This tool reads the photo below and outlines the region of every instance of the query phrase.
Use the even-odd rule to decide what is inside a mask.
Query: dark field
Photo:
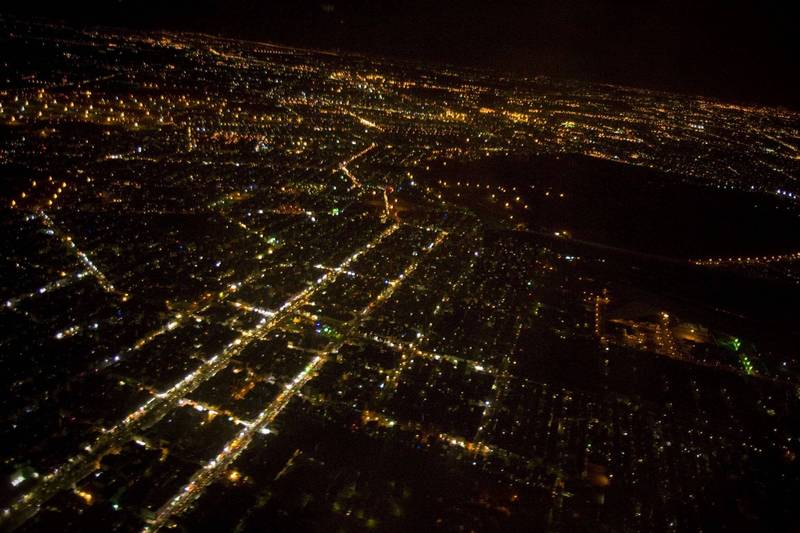
[[[800,247],[800,223],[796,206],[778,197],[761,193],[749,193],[694,185],[687,177],[683,183],[656,170],[620,164],[578,155],[521,158],[495,158],[472,163],[451,163],[431,169],[428,180],[440,188],[447,199],[513,223],[523,222],[530,230],[549,232],[567,230],[574,239],[651,254],[684,259],[701,257],[770,255],[797,251]],[[505,187],[504,193],[495,187]]]

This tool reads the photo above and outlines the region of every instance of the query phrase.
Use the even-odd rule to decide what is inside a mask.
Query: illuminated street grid
[[[439,170],[491,156],[575,155],[663,173],[678,182],[772,199],[781,213],[798,213],[798,114],[622,87],[503,77],[185,34],[119,34],[2,20],[5,46],[33,48],[48,60],[4,59],[15,73],[0,81],[0,161],[9,192],[1,230],[4,244],[0,357],[4,378],[0,528],[24,531],[230,530],[495,529],[572,531],[590,526],[615,530],[676,531],[756,523],[785,509],[777,495],[791,494],[797,478],[799,380],[796,331],[760,330],[752,317],[725,312],[725,303],[657,296],[661,269],[642,257],[572,238],[571,229],[545,232],[524,224],[532,193],[508,182],[431,175]],[[677,261],[692,276],[739,273],[798,286],[798,246],[770,253],[717,254]],[[495,215],[475,214],[466,199],[478,197],[494,206]],[[558,206],[566,194],[549,188],[536,200]]]

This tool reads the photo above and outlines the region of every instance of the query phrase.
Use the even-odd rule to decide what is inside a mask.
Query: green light
[[[718,341],[720,345],[728,348],[735,352],[738,352],[742,345],[742,343],[740,339],[736,337],[729,337],[724,340]]]
[[[749,358],[746,354],[742,353],[740,356],[740,363],[744,371],[748,375],[753,375],[756,373]]]

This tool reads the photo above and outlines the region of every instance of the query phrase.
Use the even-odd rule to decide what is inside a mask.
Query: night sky
[[[97,2],[43,2],[32,0],[16,6],[0,6],[0,12],[53,17],[73,22],[138,28],[194,30],[236,37],[329,49],[349,50],[385,56],[499,69],[506,71],[618,83],[721,97],[728,100],[799,106],[800,100],[796,87],[797,45],[796,17],[789,2],[770,0],[744,2],[672,0],[641,1],[619,0],[474,1],[437,2],[429,0],[366,1],[250,0],[128,0]]]

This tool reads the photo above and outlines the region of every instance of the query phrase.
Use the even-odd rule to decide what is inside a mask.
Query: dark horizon
[[[134,29],[202,32],[228,37],[321,49],[344,51],[397,59],[480,68],[523,75],[544,75],[559,78],[624,85],[719,98],[735,102],[798,107],[800,100],[795,89],[791,18],[777,2],[696,3],[688,2],[656,2],[646,6],[626,1],[613,5],[580,1],[545,1],[533,5],[495,4],[489,12],[472,0],[444,7],[432,2],[408,0],[387,5],[365,2],[308,1],[259,3],[251,0],[179,2],[162,5],[146,0],[133,7],[122,1],[113,3],[99,2],[51,6],[46,2],[34,2],[1,9],[11,15],[57,19],[84,26],[110,26]]]

